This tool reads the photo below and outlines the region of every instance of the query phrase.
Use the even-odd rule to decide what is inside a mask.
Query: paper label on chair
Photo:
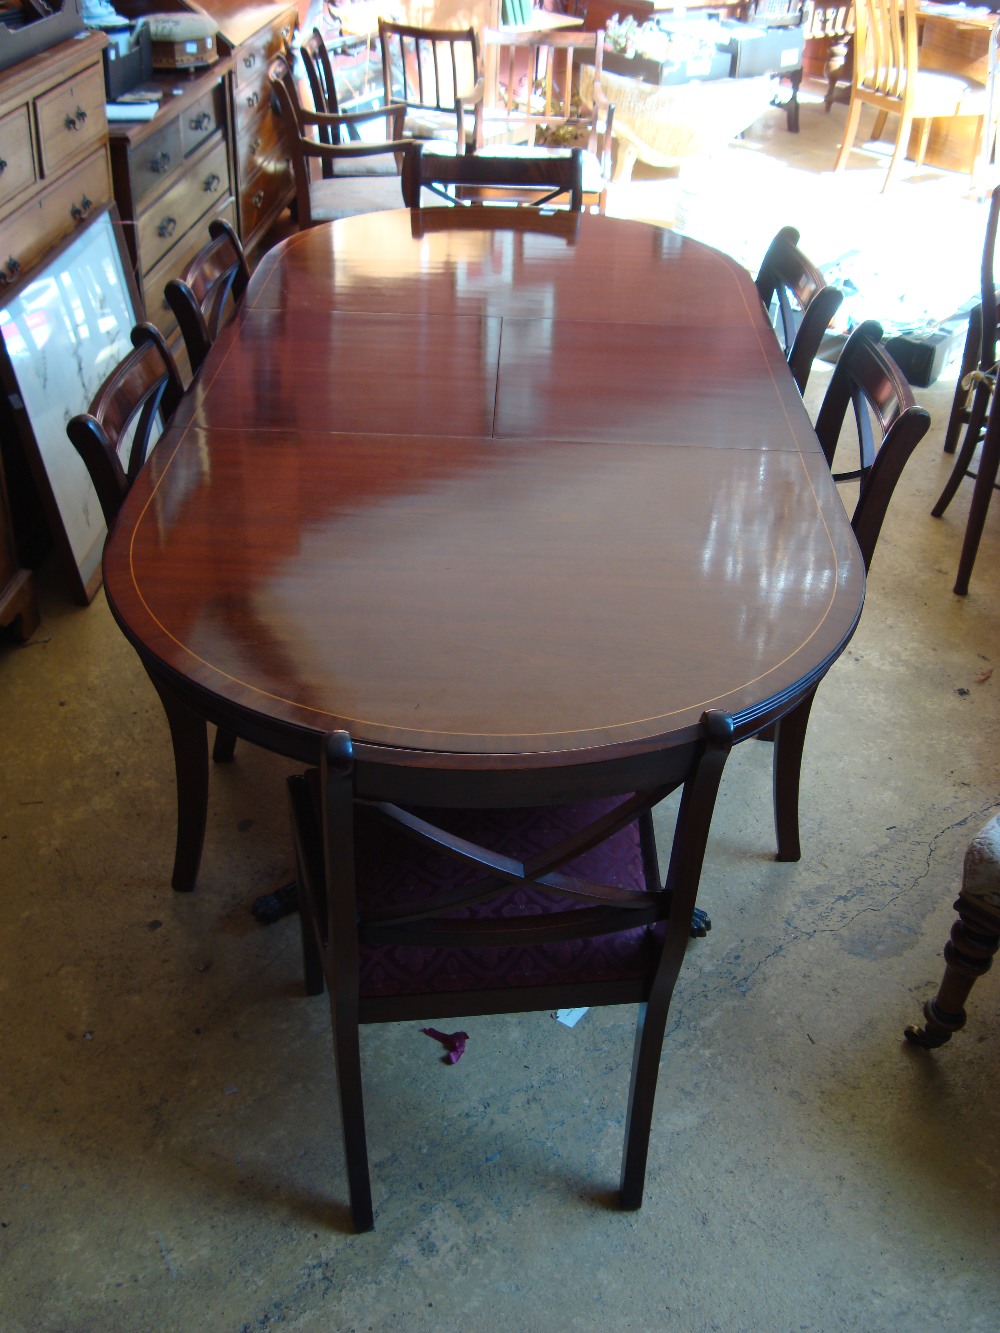
[[[575,1026],[578,1022],[588,1011],[588,1007],[580,1007],[576,1008],[562,1009],[556,1011],[555,1018],[566,1026],[571,1028]]]

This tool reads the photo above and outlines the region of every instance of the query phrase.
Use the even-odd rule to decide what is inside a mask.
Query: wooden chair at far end
[[[584,206],[604,213],[611,176],[611,154],[614,108],[602,91],[604,32],[577,29],[542,31],[515,31],[486,28],[483,33],[485,75],[484,116],[503,115],[511,127],[525,133],[536,154],[577,146],[582,149]]]
[[[920,124],[914,162],[922,166],[932,119],[968,116],[979,117],[979,128],[973,144],[968,170],[971,176],[976,169],[987,108],[986,90],[982,85],[954,75],[919,67],[918,0],[856,0],[853,70],[848,115],[843,141],[835,164],[837,172],[845,167],[859,127],[862,108],[870,105],[877,113],[871,139],[879,139],[888,114],[899,117],[894,149],[882,187],[884,191],[897,174],[908,151],[913,125]]]
[[[182,277],[170,279],[165,288],[165,298],[179,324],[192,374],[197,373],[231,309],[241,301],[249,283],[250,273],[242,245],[233,227],[224,219],[216,218],[209,225],[209,240],[197,253]]]
[[[912,452],[930,427],[930,413],[915,404],[909,384],[881,342],[882,328],[874,321],[866,321],[854,330],[842,349],[822,401],[815,428],[831,471],[842,434],[861,454],[861,468],[838,476],[859,479],[859,493],[852,517],[852,527],[859,546],[866,572],[869,568],[895,486]],[[774,725],[774,804],[778,861],[798,861],[801,855],[798,816],[801,763],[810,711],[819,681],[797,705]],[[853,409],[855,431],[847,422],[849,409]]]
[[[995,279],[995,255],[1000,217],[1000,185],[992,191],[981,263],[980,301],[973,307],[944,444],[945,452],[954,453],[963,423],[966,428],[951,474],[931,512],[934,517],[942,518],[965,477],[975,481],[954,590],[956,595],[966,596],[989,506],[1000,469],[1000,419],[996,406],[996,384],[998,372],[998,329],[1000,325],[1000,298]],[[972,466],[976,450],[982,446],[978,469]]]
[[[167,425],[185,392],[173,356],[162,334],[151,323],[141,323],[131,331],[132,350],[114,367],[98,389],[86,412],[72,417],[66,425],[68,437],[85,463],[100,502],[109,529],[163,426]],[[228,762],[233,756],[237,739],[232,733],[219,728],[214,742],[213,757],[216,762]]]
[[[923,1005],[925,1024],[906,1027],[904,1035],[909,1043],[930,1050],[947,1043],[953,1034],[964,1027],[966,1020],[965,1003],[975,981],[988,972],[1000,946],[1000,814],[994,814],[968,845],[964,859],[961,888],[954,906],[958,916],[944,949],[945,971],[937,995]]]
[[[406,138],[447,142],[455,153],[465,152],[494,135],[484,127],[482,103],[483,83],[482,56],[477,28],[424,27],[380,18],[378,23],[386,101],[403,105],[405,111],[401,133]]]
[[[299,877],[306,987],[311,995],[328,986],[351,1209],[358,1231],[373,1227],[359,1040],[359,1024],[633,1003],[639,1005],[620,1185],[621,1207],[635,1210],[642,1202],[652,1110],[668,1007],[686,948],[717,791],[732,742],[732,718],[719,712],[705,714],[695,737],[605,764],[565,761],[538,770],[414,767],[413,757],[355,745],[344,731],[325,738],[320,769],[288,779]],[[681,789],[665,881],[659,877],[651,811],[662,799]]]
[[[427,191],[448,206],[486,203],[545,208],[562,205],[579,214],[583,208],[583,156],[579,149],[554,150],[540,156],[532,150],[504,149],[486,149],[474,154],[457,155],[432,151],[432,146],[415,144],[403,169],[403,198],[409,208],[421,208],[423,191]]]
[[[775,235],[766,252],[755,281],[759,296],[771,319],[800,393],[804,393],[813,364],[825,334],[844,297],[838,288],[828,285],[822,273],[798,247],[799,233],[794,227],[785,226]]]
[[[338,115],[309,110],[302,105],[290,67],[284,57],[277,57],[268,68],[273,107],[286,123],[296,192],[295,204],[299,228],[306,229],[323,222],[364,213],[402,207],[402,198],[399,174],[411,141],[402,139],[403,106],[390,106]],[[389,137],[378,140],[359,139],[343,142],[343,133],[382,119]],[[312,163],[319,162],[325,173],[322,179],[313,179]],[[312,137],[312,133],[324,133],[325,141]]]

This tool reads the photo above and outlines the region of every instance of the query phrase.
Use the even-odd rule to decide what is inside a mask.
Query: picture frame
[[[68,438],[65,427],[72,416],[85,411],[109,371],[131,348],[131,330],[142,317],[142,304],[126,254],[116,207],[112,203],[93,215],[21,282],[0,294],[0,387],[9,400],[12,420],[21,443],[74,600],[88,605],[102,583],[101,560],[107,531],[99,501],[86,467]]]

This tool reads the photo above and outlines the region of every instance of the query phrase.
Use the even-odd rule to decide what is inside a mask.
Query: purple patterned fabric
[[[542,945],[495,948],[426,947],[418,945],[362,945],[360,957],[361,994],[367,997],[540,985],[639,977],[650,971],[655,951],[647,926],[624,932]],[[355,848],[357,885],[362,918],[373,909],[403,910],[455,891],[482,875],[434,848],[427,848],[404,836],[363,807],[356,810]],[[616,799],[575,803],[570,806],[491,811],[428,810],[416,812],[449,832],[521,860],[562,840],[620,802]],[[561,869],[591,882],[635,889],[645,889],[637,825],[633,824]],[[454,910],[455,918],[512,917],[574,909],[570,899],[556,898],[526,886],[515,886],[488,902]]]

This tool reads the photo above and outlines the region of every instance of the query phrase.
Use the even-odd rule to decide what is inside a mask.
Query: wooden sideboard
[[[205,69],[156,75],[153,81],[164,95],[159,110],[151,121],[113,123],[109,129],[114,192],[146,316],[170,340],[177,332],[176,322],[163,294],[168,279],[181,275],[208,237],[209,222],[218,216],[236,224],[236,206],[232,163],[228,79],[232,63],[227,59]]]
[[[112,199],[102,55],[106,40],[101,34],[89,33],[63,42],[0,73],[0,284],[7,286],[22,279],[87,218]],[[19,566],[6,483],[0,463],[0,626],[11,625],[20,637],[28,637],[38,623],[37,605],[31,575]]]

